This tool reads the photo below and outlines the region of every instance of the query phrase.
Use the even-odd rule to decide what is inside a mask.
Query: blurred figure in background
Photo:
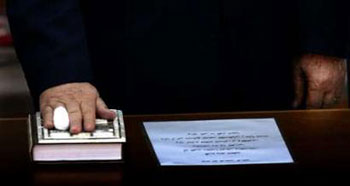
[[[6,15],[5,14],[5,2],[4,0],[0,0],[0,47],[3,46],[10,46],[12,43],[12,39],[10,34],[9,27]]]

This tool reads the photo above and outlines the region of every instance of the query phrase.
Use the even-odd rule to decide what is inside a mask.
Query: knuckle
[[[62,94],[59,96],[62,100],[69,101],[75,100],[75,95],[73,93],[69,92],[68,92],[64,94]]]
[[[87,111],[83,111],[84,119],[90,119],[94,118],[94,112],[93,112],[90,110],[85,110]]]
[[[81,123],[81,120],[71,120],[70,125],[73,127],[80,127]]]
[[[50,97],[48,96],[46,95],[48,94],[42,93],[39,98],[40,103],[46,103],[49,99],[50,101]]]
[[[93,90],[96,90],[96,88],[92,85],[89,83],[87,83],[83,84],[87,87],[86,88]]]
[[[51,88],[49,88],[45,90],[40,94],[40,97],[44,98],[45,97],[49,94],[51,93]]]
[[[68,112],[69,116],[71,116],[73,118],[81,118],[81,114],[80,110],[71,110]]]
[[[81,125],[81,120],[71,120],[70,123],[71,126],[74,127],[79,127],[80,129]]]
[[[72,113],[69,113],[70,120],[74,122],[79,121],[83,120],[82,119],[82,117],[80,113],[76,112]]]
[[[88,89],[87,88],[88,92],[90,92],[92,94],[97,94],[97,92],[98,92],[96,88],[91,85],[90,85]]]
[[[57,103],[57,99],[53,98],[47,100],[47,105],[52,106],[56,105]]]
[[[69,114],[75,117],[76,117],[76,116],[81,114],[79,109],[70,109],[68,112]]]
[[[46,117],[43,118],[44,124],[45,125],[52,125],[53,123],[53,121],[51,117],[46,116]]]
[[[90,92],[86,92],[82,97],[82,99],[87,100],[95,100],[97,98],[97,94]]]
[[[48,114],[48,113],[52,112],[52,109],[48,106],[46,106],[41,109],[44,114]]]

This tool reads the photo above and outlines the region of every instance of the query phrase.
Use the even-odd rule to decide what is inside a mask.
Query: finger
[[[52,129],[54,127],[53,118],[53,109],[49,106],[43,106],[41,110],[41,112],[43,119],[43,123],[45,128]]]
[[[99,97],[98,99],[97,97],[96,105],[97,113],[101,118],[108,119],[113,119],[117,116],[116,115],[113,111],[109,110],[107,106],[103,100]]]
[[[64,103],[57,101],[59,100],[53,99],[51,99],[41,105],[41,110],[44,122],[44,127],[50,129],[54,128],[54,124],[53,117],[54,109],[60,106],[63,106],[64,108]]]
[[[321,108],[323,104],[324,93],[322,91],[318,90],[309,89],[307,94],[308,94],[306,102],[306,105],[308,109],[314,109]]]
[[[69,102],[67,103],[66,104],[66,108],[68,112],[69,116],[70,126],[70,132],[74,134],[76,134],[82,131],[82,116],[79,103],[77,102]]]
[[[297,108],[301,106],[304,95],[304,84],[305,78],[303,76],[302,72],[300,68],[296,67],[294,71],[294,89],[295,97],[293,103],[293,108]]]
[[[81,104],[81,108],[83,117],[84,125],[84,130],[89,132],[94,131],[95,127],[96,111],[96,99],[88,99],[90,100],[83,101]]]

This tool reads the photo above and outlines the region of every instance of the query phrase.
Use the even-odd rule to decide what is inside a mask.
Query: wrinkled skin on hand
[[[338,103],[342,96],[342,92],[344,91],[346,78],[346,60],[339,58],[320,55],[312,54],[308,54],[301,57],[300,60],[295,63],[294,70],[295,99],[293,103],[293,108],[298,108],[305,104],[307,109],[327,108],[332,106]]]
[[[96,114],[102,118],[107,119],[112,119],[116,117],[114,112],[109,110],[104,102],[100,97],[98,92],[94,86],[88,83],[69,83],[50,88],[45,90],[40,96],[40,108],[41,112],[44,122],[44,127],[49,128],[54,128],[53,117],[53,113],[54,109],[60,106],[65,107],[67,111],[69,116],[70,126],[70,132],[74,134],[81,132],[82,130],[89,131],[93,131],[95,128],[95,124]]]

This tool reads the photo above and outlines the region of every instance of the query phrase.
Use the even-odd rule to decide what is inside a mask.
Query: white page
[[[280,133],[276,123],[272,117],[267,119],[241,119],[219,120],[174,121],[160,122],[144,122],[145,129],[149,137],[155,152],[161,165],[171,166],[178,165],[221,165],[244,164],[288,163],[292,163],[293,160]]]

